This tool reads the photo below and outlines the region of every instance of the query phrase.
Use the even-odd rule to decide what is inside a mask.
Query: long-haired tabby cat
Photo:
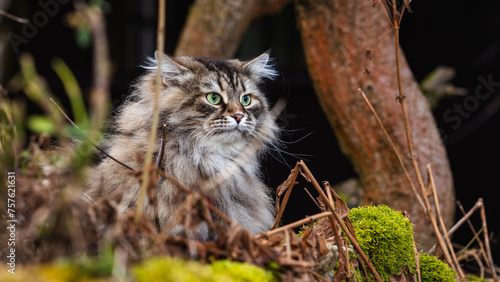
[[[259,156],[277,141],[278,130],[261,87],[264,80],[275,78],[277,74],[267,52],[250,61],[226,60],[186,57],[170,57],[163,55],[161,69],[163,83],[159,97],[160,115],[160,125],[167,124],[167,130],[164,157],[161,168],[185,186],[196,189],[197,184],[209,181],[229,165],[251,144],[258,144],[258,150],[214,188],[204,192],[213,205],[254,234],[267,230],[273,223],[273,208],[268,189],[260,178]],[[136,169],[142,169],[143,164],[136,154],[145,155],[153,114],[153,100],[155,88],[155,74],[158,60],[151,60],[147,73],[139,79],[131,96],[120,109],[110,126],[117,131],[107,139],[106,146],[110,155]],[[128,170],[107,157],[91,173],[88,194],[94,198],[115,194],[120,194],[119,208],[123,212],[137,204],[140,184]],[[161,178],[157,186],[158,196],[158,212],[162,230],[179,231],[175,213],[179,206],[178,188],[167,180]],[[205,224],[195,230],[196,239],[206,240],[214,237]],[[145,213],[153,220],[153,208],[145,201]],[[156,156],[161,148],[159,137],[154,151]],[[162,129],[158,127],[158,136],[162,136]]]

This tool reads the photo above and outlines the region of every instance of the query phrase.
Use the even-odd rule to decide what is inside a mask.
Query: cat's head
[[[240,147],[255,140],[259,141],[263,144],[274,142],[277,129],[270,111],[268,102],[262,91],[262,82],[266,79],[273,79],[278,75],[267,52],[254,59],[247,61],[184,57],[170,57],[163,55],[161,59],[162,91],[160,95],[160,112],[162,121],[182,139],[188,142],[197,142],[202,146],[211,147],[232,146]],[[156,65],[150,68],[155,71],[159,55],[156,55]]]

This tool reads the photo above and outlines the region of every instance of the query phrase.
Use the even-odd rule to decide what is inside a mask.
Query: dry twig
[[[405,174],[407,180],[421,207],[426,211],[425,205],[420,195],[417,191],[405,166],[402,158],[400,153],[392,140],[387,132],[378,115],[373,107],[371,103],[361,88],[358,88],[357,92],[361,95],[371,111],[384,134],[388,143],[391,147],[399,162]]]
[[[152,162],[153,156],[153,152],[156,141],[157,130],[159,121],[159,98],[162,82],[161,76],[162,70],[161,71],[163,53],[165,42],[165,11],[166,7],[165,0],[158,0],[158,16],[157,39],[157,65],[155,81],[155,91],[153,101],[153,118],[151,124],[151,129],[144,165],[142,177],[142,183],[140,189],[137,209],[136,220],[138,220],[143,210],[144,198],[146,194],[146,191],[150,176],[147,168]]]
[[[357,242],[356,237],[352,234],[350,228],[349,230],[343,220],[336,212],[333,212],[333,215],[342,228],[344,232],[349,239],[351,243],[363,260],[367,265],[370,271],[373,275],[377,281],[383,281]],[[299,161],[299,164],[305,175],[307,180],[311,182],[318,192],[323,200],[327,205],[332,212],[336,210],[333,204],[327,200],[328,198],[319,185],[303,161]]]
[[[457,204],[464,216],[459,222],[461,222],[465,219],[466,219],[469,226],[469,227],[473,233],[473,234],[477,234],[477,233],[469,218],[470,216],[471,215],[467,216],[463,207],[459,200],[458,202],[457,200]],[[482,241],[478,236],[477,241],[479,245],[480,249],[480,250],[483,256],[484,257],[488,267],[491,267],[487,258],[486,252]],[[479,207],[482,203],[482,201],[477,201],[474,207]],[[448,236],[452,235],[449,233],[453,230],[451,229],[450,229],[448,235]]]
[[[28,19],[19,17],[11,14],[1,9],[0,10],[0,15],[5,17],[22,24],[28,24],[29,22],[29,20]]]
[[[480,210],[484,238],[484,242],[486,247],[487,259],[489,263],[494,281],[498,281],[498,279],[496,273],[495,267],[492,256],[491,251],[489,240],[489,233],[488,233],[486,217],[484,205],[481,205]],[[484,199],[480,198],[478,201],[482,203]]]

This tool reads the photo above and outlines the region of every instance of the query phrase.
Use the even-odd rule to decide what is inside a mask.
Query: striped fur
[[[195,189],[202,183],[209,183],[218,172],[222,171],[246,150],[247,146],[258,144],[258,151],[244,160],[243,165],[225,178],[220,185],[203,192],[220,210],[254,234],[267,230],[274,220],[272,202],[268,193],[269,189],[260,179],[259,157],[277,140],[278,129],[269,110],[269,106],[260,86],[264,79],[273,79],[277,74],[272,65],[268,53],[264,54],[251,61],[225,60],[185,57],[168,57],[163,55],[161,67],[163,82],[160,98],[160,125],[167,124],[167,135],[162,168],[185,186]],[[155,85],[156,60],[150,60],[146,74],[139,79],[131,96],[120,109],[111,126],[117,132],[106,140],[108,153],[135,169],[144,167],[140,157],[145,155],[153,114],[153,101]],[[119,208],[123,212],[136,205],[139,192],[139,183],[126,169],[110,159],[104,159],[90,174],[88,194],[94,198],[116,194],[120,199]],[[172,233],[182,232],[176,220],[175,213],[180,203],[176,186],[161,178],[158,185],[158,207],[162,229]],[[195,230],[197,240],[207,240],[214,237],[204,224]],[[207,98],[208,93],[221,94],[222,102],[218,105],[211,104]],[[241,104],[242,95],[250,95],[251,102],[247,107]],[[146,203],[145,212],[152,219],[154,210]],[[159,140],[155,148],[155,157],[160,149]],[[162,132],[159,127],[158,137]]]

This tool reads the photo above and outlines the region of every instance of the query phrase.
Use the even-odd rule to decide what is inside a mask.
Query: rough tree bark
[[[184,55],[189,56],[200,56],[216,58],[229,58],[233,56],[244,33],[247,29],[250,23],[255,19],[262,16],[279,12],[291,0],[196,0],[189,13],[187,21],[183,30],[175,52],[176,56]]]
[[[363,204],[386,204],[395,209],[408,211],[415,225],[416,240],[424,248],[436,242],[430,225],[426,223],[425,216],[414,195],[395,156],[374,117],[357,91],[359,87],[365,92],[385,126],[389,134],[405,159],[405,163],[416,187],[419,187],[412,169],[406,141],[404,124],[400,106],[395,98],[398,94],[394,36],[389,20],[380,4],[373,7],[373,1],[361,0],[296,0],[297,23],[300,30],[308,67],[319,100],[336,134],[343,151],[353,164],[364,190]],[[429,106],[415,81],[403,55],[400,65],[401,71],[402,87],[407,98],[406,100],[415,153],[426,184],[426,164],[431,163],[445,223],[449,226],[453,222],[454,210],[454,191],[448,159]]]

